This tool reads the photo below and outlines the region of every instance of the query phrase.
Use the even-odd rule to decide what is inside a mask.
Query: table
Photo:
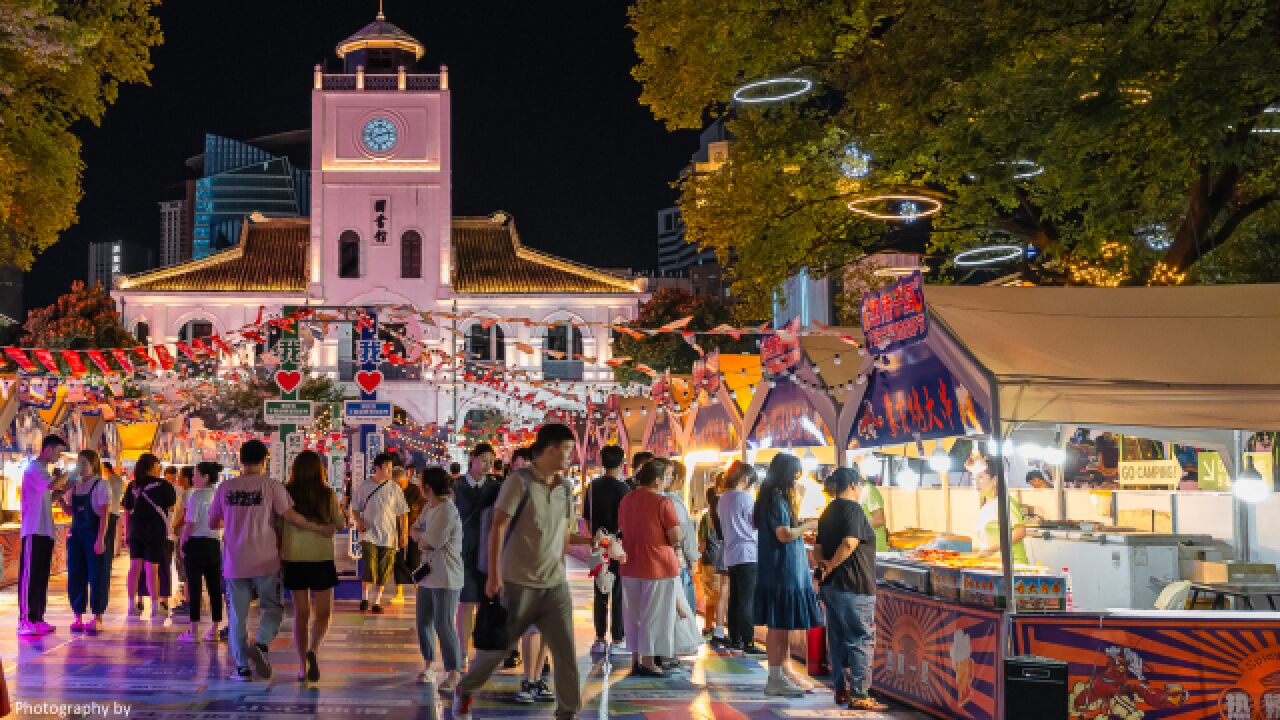
[[[1201,594],[1213,596],[1212,610],[1226,609],[1226,600],[1229,596],[1240,602],[1246,602],[1251,610],[1259,609],[1255,603],[1255,598],[1265,598],[1272,612],[1277,610],[1277,599],[1280,599],[1280,584],[1270,583],[1192,583],[1186,609],[1194,609]]]

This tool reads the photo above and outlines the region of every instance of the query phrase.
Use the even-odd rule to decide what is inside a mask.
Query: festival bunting
[[[79,353],[73,350],[65,350],[61,353],[73,376],[78,377],[87,374],[87,370],[80,357]]]
[[[20,348],[12,347],[4,347],[5,354],[25,372],[36,372],[37,368]]]
[[[53,374],[60,374],[60,370],[54,357],[51,351],[47,349],[34,349],[33,353],[38,361]]]
[[[110,351],[112,355],[125,373],[132,374],[133,370],[133,367],[129,359],[127,350],[122,348],[115,348]]]
[[[99,350],[87,350],[85,353],[99,370],[105,374],[110,374],[114,372],[111,368],[104,354]]]

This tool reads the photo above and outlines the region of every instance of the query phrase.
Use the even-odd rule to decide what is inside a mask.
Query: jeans
[[[620,565],[618,561],[610,560],[608,566],[609,571],[614,575],[614,583],[611,593],[607,595],[600,592],[593,582],[594,606],[593,604],[595,633],[598,638],[605,638],[610,629],[612,630],[612,639],[615,644],[621,643],[624,638],[624,626],[622,612]]]
[[[834,685],[837,691],[843,690],[845,685],[845,671],[849,671],[849,682],[851,691],[856,694],[866,695],[870,685],[875,632],[874,621],[876,599],[874,595],[862,595],[838,590],[830,585],[822,585],[820,589],[820,595],[825,606],[830,662]]]
[[[461,589],[426,588],[419,586],[417,590],[416,615],[416,626],[420,650],[426,664],[429,668],[434,661],[434,646],[438,634],[443,664],[447,672],[454,672],[459,669],[461,662],[459,641],[455,621]]]
[[[573,603],[567,582],[548,588],[535,588],[507,582],[504,586],[503,602],[508,614],[508,635],[512,646],[502,651],[476,651],[468,673],[462,678],[457,690],[459,695],[473,696],[482,688],[529,627],[537,627],[551,654],[556,705],[555,717],[559,720],[573,719],[581,708],[581,683],[574,642]],[[533,658],[526,658],[525,662],[534,662]]]
[[[247,617],[252,594],[256,593],[259,599],[260,619],[256,635],[256,642],[268,646],[277,636],[283,615],[282,588],[279,572],[268,575],[249,578],[228,578],[226,582],[229,596],[230,625],[229,636],[231,653],[237,667],[248,667]]]
[[[755,590],[757,577],[757,563],[744,563],[729,567],[730,593],[728,608],[728,628],[730,640],[734,644],[749,645],[754,643],[754,616],[753,611]]]

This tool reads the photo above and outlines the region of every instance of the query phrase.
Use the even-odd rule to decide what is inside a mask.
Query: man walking
[[[572,613],[573,606],[565,571],[564,556],[568,544],[590,544],[590,538],[569,534],[574,503],[571,487],[565,476],[575,444],[573,432],[564,424],[548,424],[539,428],[532,450],[534,458],[532,466],[515,472],[504,483],[496,501],[488,548],[490,569],[485,590],[487,597],[500,596],[508,614],[508,637],[513,645],[528,626],[537,626],[551,652],[557,705],[555,716],[561,720],[573,718],[581,707],[581,690],[574,643]],[[457,688],[453,705],[453,720],[471,720],[471,709],[475,693],[486,683],[511,648],[478,651],[470,669]]]
[[[229,596],[230,624],[229,636],[231,653],[237,667],[230,676],[232,680],[251,681],[255,672],[260,679],[270,679],[272,671],[268,656],[268,646],[278,633],[283,613],[279,545],[276,523],[279,518],[304,529],[331,537],[335,532],[333,526],[312,523],[292,509],[292,502],[284,484],[266,476],[268,447],[260,440],[249,440],[240,449],[241,475],[218,484],[208,512],[208,528],[224,530],[223,557],[223,572]],[[261,616],[254,645],[249,645],[247,635],[247,617],[252,594],[258,597]]]
[[[622,465],[625,459],[625,451],[617,445],[609,445],[601,449],[600,456],[604,474],[592,481],[587,489],[584,504],[584,517],[588,522],[593,539],[598,539],[602,532],[615,537],[618,532],[618,510],[621,500],[629,491],[627,484],[619,478]],[[611,630],[613,648],[620,650],[624,637],[621,601],[621,582],[617,581],[620,567],[617,560],[609,560],[608,569],[615,579],[610,594],[602,593],[598,587],[594,587],[594,617],[596,640],[591,649],[591,654],[602,654],[611,651],[606,641],[606,634]]]
[[[370,611],[375,614],[382,614],[381,600],[384,589],[391,577],[398,549],[408,545],[408,526],[406,519],[409,508],[399,484],[391,481],[396,457],[387,451],[374,457],[374,472],[369,482],[357,489],[352,506],[357,530],[361,533],[362,589],[361,612]]]
[[[480,442],[472,448],[466,474],[456,478],[454,482],[454,499],[463,527],[462,557],[464,577],[456,619],[456,624],[464,666],[470,653],[470,645],[477,607],[482,598],[487,575],[480,570],[480,540],[482,532],[482,519],[485,509],[491,507],[498,495],[500,483],[490,475],[497,454],[489,443]]]
[[[30,462],[23,476],[21,488],[20,517],[19,600],[20,614],[17,632],[19,636],[30,637],[46,635],[54,632],[55,628],[44,621],[47,599],[47,592],[54,549],[55,529],[52,512],[52,498],[54,493],[61,493],[66,483],[66,478],[58,469],[51,474],[49,468],[66,446],[65,440],[56,435],[48,435],[43,438],[39,455]]]

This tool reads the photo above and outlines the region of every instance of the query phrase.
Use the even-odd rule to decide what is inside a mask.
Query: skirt
[[[757,584],[754,597],[754,624],[776,630],[805,630],[824,626],[823,617],[816,593],[811,584],[799,587],[792,587]]]
[[[621,581],[624,630],[628,650],[642,656],[675,657],[675,625],[677,617],[677,595],[683,593],[680,578],[645,579],[622,577]]]
[[[331,589],[337,586],[339,582],[334,561],[299,562],[284,561],[282,574],[283,586],[290,591],[299,591],[303,590],[320,591]]]

